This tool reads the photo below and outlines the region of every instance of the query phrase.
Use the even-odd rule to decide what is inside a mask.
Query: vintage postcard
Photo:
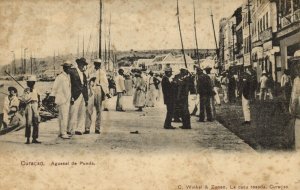
[[[26,0],[0,0],[0,178],[0,189],[103,189],[220,190],[300,190],[300,0],[294,0]]]

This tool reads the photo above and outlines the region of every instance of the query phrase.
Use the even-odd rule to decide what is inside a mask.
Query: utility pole
[[[250,0],[247,0],[247,6],[246,4],[248,11],[248,20],[249,36],[249,55],[250,53],[249,57],[250,65],[252,65],[252,47],[251,32],[251,22],[252,24],[251,17],[251,12],[250,8],[251,4],[250,5]]]
[[[178,19],[178,24],[180,36],[182,48],[182,52],[184,60],[185,67],[188,68],[187,66],[186,59],[185,55],[183,42],[182,37],[181,29],[180,25],[179,10],[178,0],[177,1],[177,11],[176,15]]]

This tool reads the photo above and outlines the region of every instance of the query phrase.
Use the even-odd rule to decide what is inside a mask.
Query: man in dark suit
[[[213,90],[210,77],[206,74],[204,74],[202,70],[199,68],[197,68],[198,81],[197,82],[197,90],[200,96],[200,109],[199,122],[204,122],[205,115],[205,111],[206,111],[207,119],[207,121],[212,121],[212,115],[210,103],[210,99],[212,98],[213,94]]]
[[[181,68],[178,80],[176,81],[178,85],[178,93],[174,95],[178,96],[176,98],[178,102],[178,106],[180,107],[180,115],[182,119],[182,123],[184,125],[178,128],[185,129],[191,129],[190,117],[188,100],[189,92],[192,90],[193,86],[193,80],[190,73],[189,72],[186,68]]]
[[[166,68],[165,70],[165,74],[162,79],[162,90],[164,98],[164,104],[166,105],[167,109],[167,113],[164,125],[165,130],[166,129],[175,129],[171,124],[174,112],[174,92],[173,85],[170,78],[172,75],[172,69],[170,68]]]
[[[88,93],[87,78],[84,72],[88,63],[86,62],[85,58],[79,58],[81,59],[76,59],[77,67],[73,68],[70,69],[71,92],[71,100],[70,113],[68,127],[68,133],[69,135],[73,135],[75,129],[75,134],[78,135],[82,135],[82,129],[85,125],[85,121],[86,107],[88,103]]]

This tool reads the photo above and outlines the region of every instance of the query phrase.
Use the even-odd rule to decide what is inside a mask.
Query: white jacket
[[[123,92],[125,89],[126,91],[125,86],[125,80],[123,76],[119,75],[118,74],[115,78],[116,90],[116,92]]]
[[[54,96],[55,96],[55,102],[57,105],[61,105],[70,102],[71,98],[71,89],[70,76],[64,72],[61,73],[61,74],[57,76],[54,82],[51,95]]]

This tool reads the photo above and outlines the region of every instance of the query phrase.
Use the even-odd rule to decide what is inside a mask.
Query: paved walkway
[[[58,126],[57,119],[51,120],[40,124],[40,136],[39,140],[43,142],[41,145],[25,145],[24,130],[14,132],[0,137],[0,146],[15,146],[16,149],[23,149],[29,146],[33,146],[38,151],[40,147],[44,151],[50,148],[61,151],[70,150],[81,148],[94,150],[124,152],[137,152],[141,153],[158,152],[188,151],[195,152],[209,150],[234,151],[251,152],[252,148],[245,143],[235,135],[216,121],[201,123],[197,122],[198,117],[191,117],[192,130],[183,130],[179,128],[180,123],[172,123],[177,129],[173,130],[167,130],[163,129],[163,125],[166,112],[163,103],[153,108],[145,108],[143,112],[136,112],[132,104],[132,96],[125,96],[125,106],[126,112],[118,112],[114,111],[115,103],[115,97],[109,100],[109,112],[103,112],[103,122],[100,135],[95,135],[92,127],[90,135],[74,136],[71,140],[63,140],[57,137]],[[138,134],[130,134],[135,131],[138,131]]]

